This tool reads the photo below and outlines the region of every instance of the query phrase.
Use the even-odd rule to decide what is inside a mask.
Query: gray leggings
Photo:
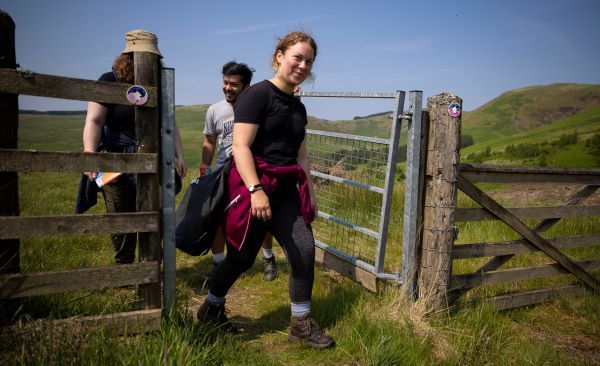
[[[271,232],[283,249],[290,265],[291,271],[289,278],[289,292],[291,301],[297,303],[310,302],[314,278],[314,258],[315,254],[314,239],[310,225],[305,224],[300,212],[298,191],[294,186],[294,190],[289,190],[284,197],[271,201],[272,217],[267,223],[254,219],[248,234],[248,239],[241,251],[239,251],[227,243],[227,256],[215,269],[210,282],[210,292],[215,296],[224,297],[240,275],[252,267],[267,231]]]

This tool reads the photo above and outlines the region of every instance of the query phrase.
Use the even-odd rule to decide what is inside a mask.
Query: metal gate
[[[398,91],[394,93],[361,93],[307,92],[299,93],[299,97],[368,98],[393,99],[393,104],[390,138],[379,138],[316,130],[307,130],[307,150],[319,206],[318,218],[313,225],[316,244],[318,248],[372,275],[375,285],[378,279],[390,280],[399,283],[404,282],[400,267],[395,269],[385,264],[393,192],[402,119],[408,122],[408,130],[406,180],[404,235],[405,246],[411,247],[401,251],[414,256],[416,221],[410,219],[416,216],[418,181],[420,151],[421,91],[410,91],[409,96],[409,109],[404,113],[405,91]],[[366,285],[373,291],[376,287]],[[417,180],[412,179],[413,174],[417,176]]]

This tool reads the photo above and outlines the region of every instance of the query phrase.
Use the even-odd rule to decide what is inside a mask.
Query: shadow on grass
[[[323,331],[334,326],[337,322],[346,317],[347,313],[352,310],[352,304],[356,303],[361,296],[363,289],[338,285],[328,291],[326,296],[313,297],[312,304],[312,316]],[[250,341],[260,338],[264,334],[276,332],[287,334],[290,321],[290,309],[289,302],[281,302],[279,306],[255,319],[243,316],[235,316],[230,319],[236,326],[240,326],[244,329],[239,336],[245,340]]]
[[[320,276],[318,290],[313,292],[311,317],[315,319],[321,328],[325,330],[332,327],[339,321],[344,318],[356,302],[368,291],[357,285],[348,286],[348,283],[339,283],[332,281],[326,276]],[[290,309],[289,298],[279,304],[270,305],[271,310],[256,318],[243,315],[228,316],[235,326],[240,329],[240,333],[235,338],[245,341],[257,340],[266,334],[275,333],[287,334],[290,321]],[[177,278],[183,281],[198,295],[206,295],[206,291],[203,287],[205,277],[212,269],[211,256],[207,255],[202,257],[193,264],[186,267],[177,267]],[[287,278],[289,274],[289,265],[284,256],[280,254],[277,258],[279,281],[284,280],[284,285],[280,282],[265,282],[258,285],[254,283],[247,286],[259,295],[264,291],[264,296],[268,296],[266,288],[270,286],[281,286],[283,291],[288,292]],[[263,266],[259,256],[253,266],[238,278],[234,286],[245,286],[241,282],[243,278],[258,277],[262,282]],[[231,291],[228,297],[235,296]]]

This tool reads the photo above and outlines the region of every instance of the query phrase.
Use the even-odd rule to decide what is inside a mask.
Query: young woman
[[[226,316],[224,307],[226,294],[238,277],[252,266],[266,232],[270,231],[283,248],[291,267],[289,278],[289,292],[291,300],[291,323],[288,340],[302,342],[316,348],[326,348],[332,346],[334,342],[332,337],[323,333],[310,317],[312,291],[314,279],[314,239],[310,224],[314,219],[317,209],[315,193],[310,178],[305,139],[307,115],[304,105],[294,97],[294,90],[311,75],[312,68],[317,52],[317,46],[313,38],[304,32],[291,32],[282,38],[277,45],[271,62],[276,74],[269,80],[265,80],[252,86],[239,96],[234,107],[233,161],[230,173],[228,190],[230,201],[225,220],[225,229],[228,248],[226,259],[215,269],[206,301],[200,308],[197,315],[200,320],[216,322],[227,332],[237,331]]]

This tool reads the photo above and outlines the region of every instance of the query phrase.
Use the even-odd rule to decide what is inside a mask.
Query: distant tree
[[[460,143],[460,147],[463,148],[470,146],[474,144],[474,139],[472,135],[461,135]]]
[[[590,154],[594,156],[597,160],[597,162],[600,166],[600,133],[595,133],[593,136],[588,139],[587,139],[585,144],[586,148]]]
[[[552,145],[560,147],[565,146],[572,145],[576,144],[579,140],[577,131],[573,133],[569,134],[562,134],[559,138],[558,140],[552,142]]]
[[[483,157],[491,157],[492,153],[491,147],[489,146],[487,146],[483,153]]]

